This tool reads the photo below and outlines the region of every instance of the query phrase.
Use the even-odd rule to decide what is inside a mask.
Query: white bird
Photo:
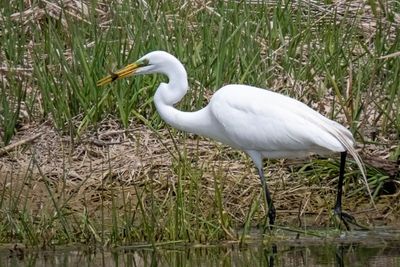
[[[98,81],[97,85],[101,86],[118,79],[133,75],[156,73],[165,74],[169,79],[169,83],[161,83],[155,93],[154,100],[157,111],[165,122],[178,129],[211,138],[247,153],[256,165],[265,195],[270,226],[274,224],[275,218],[275,208],[265,180],[263,169],[263,158],[299,158],[314,154],[324,155],[334,152],[341,152],[340,170],[336,203],[334,211],[348,228],[348,224],[355,221],[352,216],[342,211],[342,188],[347,151],[352,155],[359,167],[367,185],[363,162],[354,148],[355,141],[350,131],[338,123],[323,116],[306,105],[290,97],[264,89],[246,85],[233,84],[222,87],[213,95],[208,105],[202,109],[194,112],[186,112],[176,109],[173,105],[181,100],[188,90],[187,72],[179,60],[169,53],[162,51],[155,51],[147,54],[135,62]],[[368,186],[368,191],[371,196]]]

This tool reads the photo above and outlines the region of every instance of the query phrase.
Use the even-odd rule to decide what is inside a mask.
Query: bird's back
[[[331,152],[339,152],[347,150],[347,146],[353,146],[354,142],[352,135],[345,127],[323,116],[306,105],[292,98],[266,90],[246,85],[227,85],[216,92],[210,102],[209,107],[212,114],[222,127],[230,145],[246,151],[252,150],[259,151],[264,157],[275,158],[302,157],[312,153],[325,154]]]

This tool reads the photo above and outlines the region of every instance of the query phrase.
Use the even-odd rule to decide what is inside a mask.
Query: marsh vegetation
[[[379,210],[373,209],[355,164],[350,160],[347,168],[344,209],[352,212],[362,224],[372,227],[378,225],[396,226],[400,212],[399,198],[400,72],[400,7],[396,2],[368,1],[354,1],[347,3],[332,1],[111,1],[73,1],[15,0],[0,7],[0,241],[42,246],[71,243],[114,245],[147,242],[155,245],[164,242],[205,242],[246,240],[251,228],[265,225],[265,213],[259,181],[252,164],[243,154],[209,140],[174,130],[163,123],[156,112],[152,100],[155,87],[166,77],[158,76],[137,77],[116,83],[107,88],[96,88],[96,82],[105,72],[126,65],[151,50],[164,50],[173,54],[183,62],[189,74],[190,91],[178,107],[183,110],[193,111],[203,107],[215,90],[228,83],[244,83],[266,88],[294,97],[351,129],[358,142],[358,149],[367,166],[368,180]],[[314,157],[305,161],[283,160],[266,162],[266,174],[275,202],[278,214],[277,238],[285,238],[281,232],[295,230],[304,233],[335,225],[331,215],[339,169],[337,159]],[[324,236],[338,232],[315,233]]]

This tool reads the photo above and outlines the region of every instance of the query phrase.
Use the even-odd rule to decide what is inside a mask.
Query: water
[[[278,241],[274,244],[257,241],[241,246],[236,243],[210,246],[199,246],[179,244],[160,247],[153,249],[149,246],[140,246],[140,245],[121,247],[106,251],[102,251],[98,249],[94,252],[87,247],[75,248],[66,248],[49,251],[30,251],[18,248],[4,249],[0,250],[0,266],[111,266],[251,266],[364,266],[400,266],[400,240],[398,231],[381,231],[379,232],[355,232],[344,234],[340,237],[332,239],[309,237],[302,237],[290,240]]]

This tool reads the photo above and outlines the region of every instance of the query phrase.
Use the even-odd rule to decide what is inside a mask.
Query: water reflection
[[[310,242],[299,241],[291,242],[286,241],[275,244],[265,245],[261,242],[240,246],[236,244],[219,246],[203,246],[199,247],[179,245],[154,249],[146,248],[121,247],[108,251],[93,251],[82,249],[67,249],[52,251],[30,252],[13,248],[0,250],[0,266],[108,266],[212,266],[344,266],[400,266],[400,241],[369,242],[353,243],[349,242],[343,243],[322,240]]]

